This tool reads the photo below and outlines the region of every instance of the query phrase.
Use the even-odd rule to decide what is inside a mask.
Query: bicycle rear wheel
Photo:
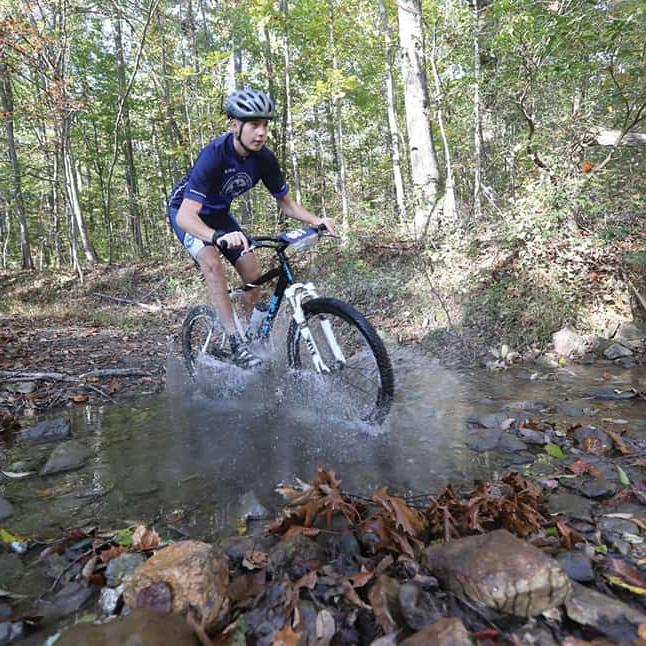
[[[195,376],[199,360],[201,354],[205,353],[221,361],[230,361],[231,353],[226,332],[219,322],[213,310],[205,305],[198,305],[190,310],[183,323],[182,330],[182,347],[188,371],[191,376]]]
[[[371,324],[356,309],[341,301],[330,298],[317,298],[302,303],[308,327],[322,359],[330,372],[316,373],[326,380],[330,388],[330,404],[338,402],[343,413],[372,423],[381,424],[390,411],[394,392],[394,378],[392,366],[384,344]],[[289,365],[293,368],[308,371],[314,371],[312,356],[296,322],[292,320],[288,333],[287,345]],[[335,340],[345,358],[345,362],[339,362],[331,347],[322,325],[324,321],[329,322]]]

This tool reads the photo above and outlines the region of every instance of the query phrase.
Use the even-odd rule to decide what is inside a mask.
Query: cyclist
[[[210,299],[217,315],[228,335],[234,363],[247,369],[261,364],[261,359],[251,352],[245,339],[239,337],[234,321],[232,306],[228,296],[226,277],[217,245],[226,240],[227,246],[222,253],[246,283],[254,282],[261,274],[257,258],[249,251],[249,241],[229,209],[232,200],[252,188],[261,180],[272,195],[285,215],[313,226],[323,224],[333,233],[334,221],[328,218],[320,218],[311,213],[289,196],[288,187],[275,155],[265,146],[269,122],[274,116],[274,102],[265,92],[253,89],[234,91],[227,99],[225,106],[230,131],[214,139],[201,151],[192,169],[174,188],[169,200],[168,217],[175,234],[198,264],[205,278]],[[247,307],[252,307],[257,295],[250,292]]]

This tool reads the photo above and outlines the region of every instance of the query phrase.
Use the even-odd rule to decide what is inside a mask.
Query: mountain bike
[[[319,297],[313,282],[297,282],[287,255],[308,250],[327,234],[324,225],[282,232],[277,237],[257,237],[250,240],[250,250],[265,248],[274,250],[279,263],[255,281],[229,290],[229,295],[234,305],[234,318],[241,338],[245,338],[246,333],[240,313],[236,311],[235,304],[241,294],[277,279],[274,291],[254,340],[262,344],[268,344],[277,315],[284,300],[288,303],[290,320],[286,335],[287,361],[295,375],[314,374],[318,380],[317,387],[324,388],[329,386],[331,392],[341,393],[350,400],[350,407],[359,418],[370,423],[381,424],[389,413],[394,393],[394,376],[391,362],[383,342],[370,322],[354,308],[340,299]],[[203,304],[191,308],[182,325],[182,345],[188,371],[195,379],[201,354],[226,363],[231,362],[231,351],[227,335],[212,308]]]

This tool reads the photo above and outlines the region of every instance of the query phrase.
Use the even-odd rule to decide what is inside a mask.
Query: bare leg
[[[238,334],[235,323],[232,305],[228,294],[226,277],[223,263],[218,251],[212,246],[206,246],[197,253],[197,260],[205,279],[210,300],[214,308],[219,321],[229,335],[237,336]]]
[[[258,261],[253,252],[244,255],[239,258],[235,265],[235,269],[245,283],[252,283],[260,277],[261,273]],[[243,307],[247,316],[249,316],[254,305],[259,298],[260,290],[261,289],[257,288],[244,293],[242,300]]]

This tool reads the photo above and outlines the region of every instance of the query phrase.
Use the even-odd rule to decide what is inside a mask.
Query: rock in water
[[[426,553],[428,564],[434,575],[453,591],[501,611],[518,616],[535,616],[547,610],[561,605],[571,592],[571,583],[557,562],[532,545],[516,537],[506,530],[497,530],[487,534],[467,537],[443,545],[431,546]]]
[[[190,609],[196,610],[200,615],[195,618],[207,628],[216,623],[227,611],[229,602],[226,593],[229,580],[227,557],[219,547],[196,541],[182,541],[162,549],[135,570],[131,578],[125,583],[124,594],[125,603],[132,609],[137,608],[137,600],[140,592],[160,582],[170,586],[172,597],[172,611],[181,613]]]
[[[81,468],[87,461],[91,454],[90,450],[85,446],[74,440],[70,440],[63,443],[56,447],[52,452],[47,462],[40,472],[40,475],[51,475]]]
[[[70,436],[71,432],[71,427],[69,419],[61,419],[44,421],[25,431],[24,436],[26,440],[36,443],[42,443],[58,441],[62,440]]]
[[[136,609],[126,617],[102,625],[84,624],[77,624],[66,630],[56,642],[56,646],[78,646],[82,644],[89,646],[111,646],[121,644],[137,644],[137,646],[198,646],[198,642],[183,618],[173,614],[164,615],[150,610]]]

